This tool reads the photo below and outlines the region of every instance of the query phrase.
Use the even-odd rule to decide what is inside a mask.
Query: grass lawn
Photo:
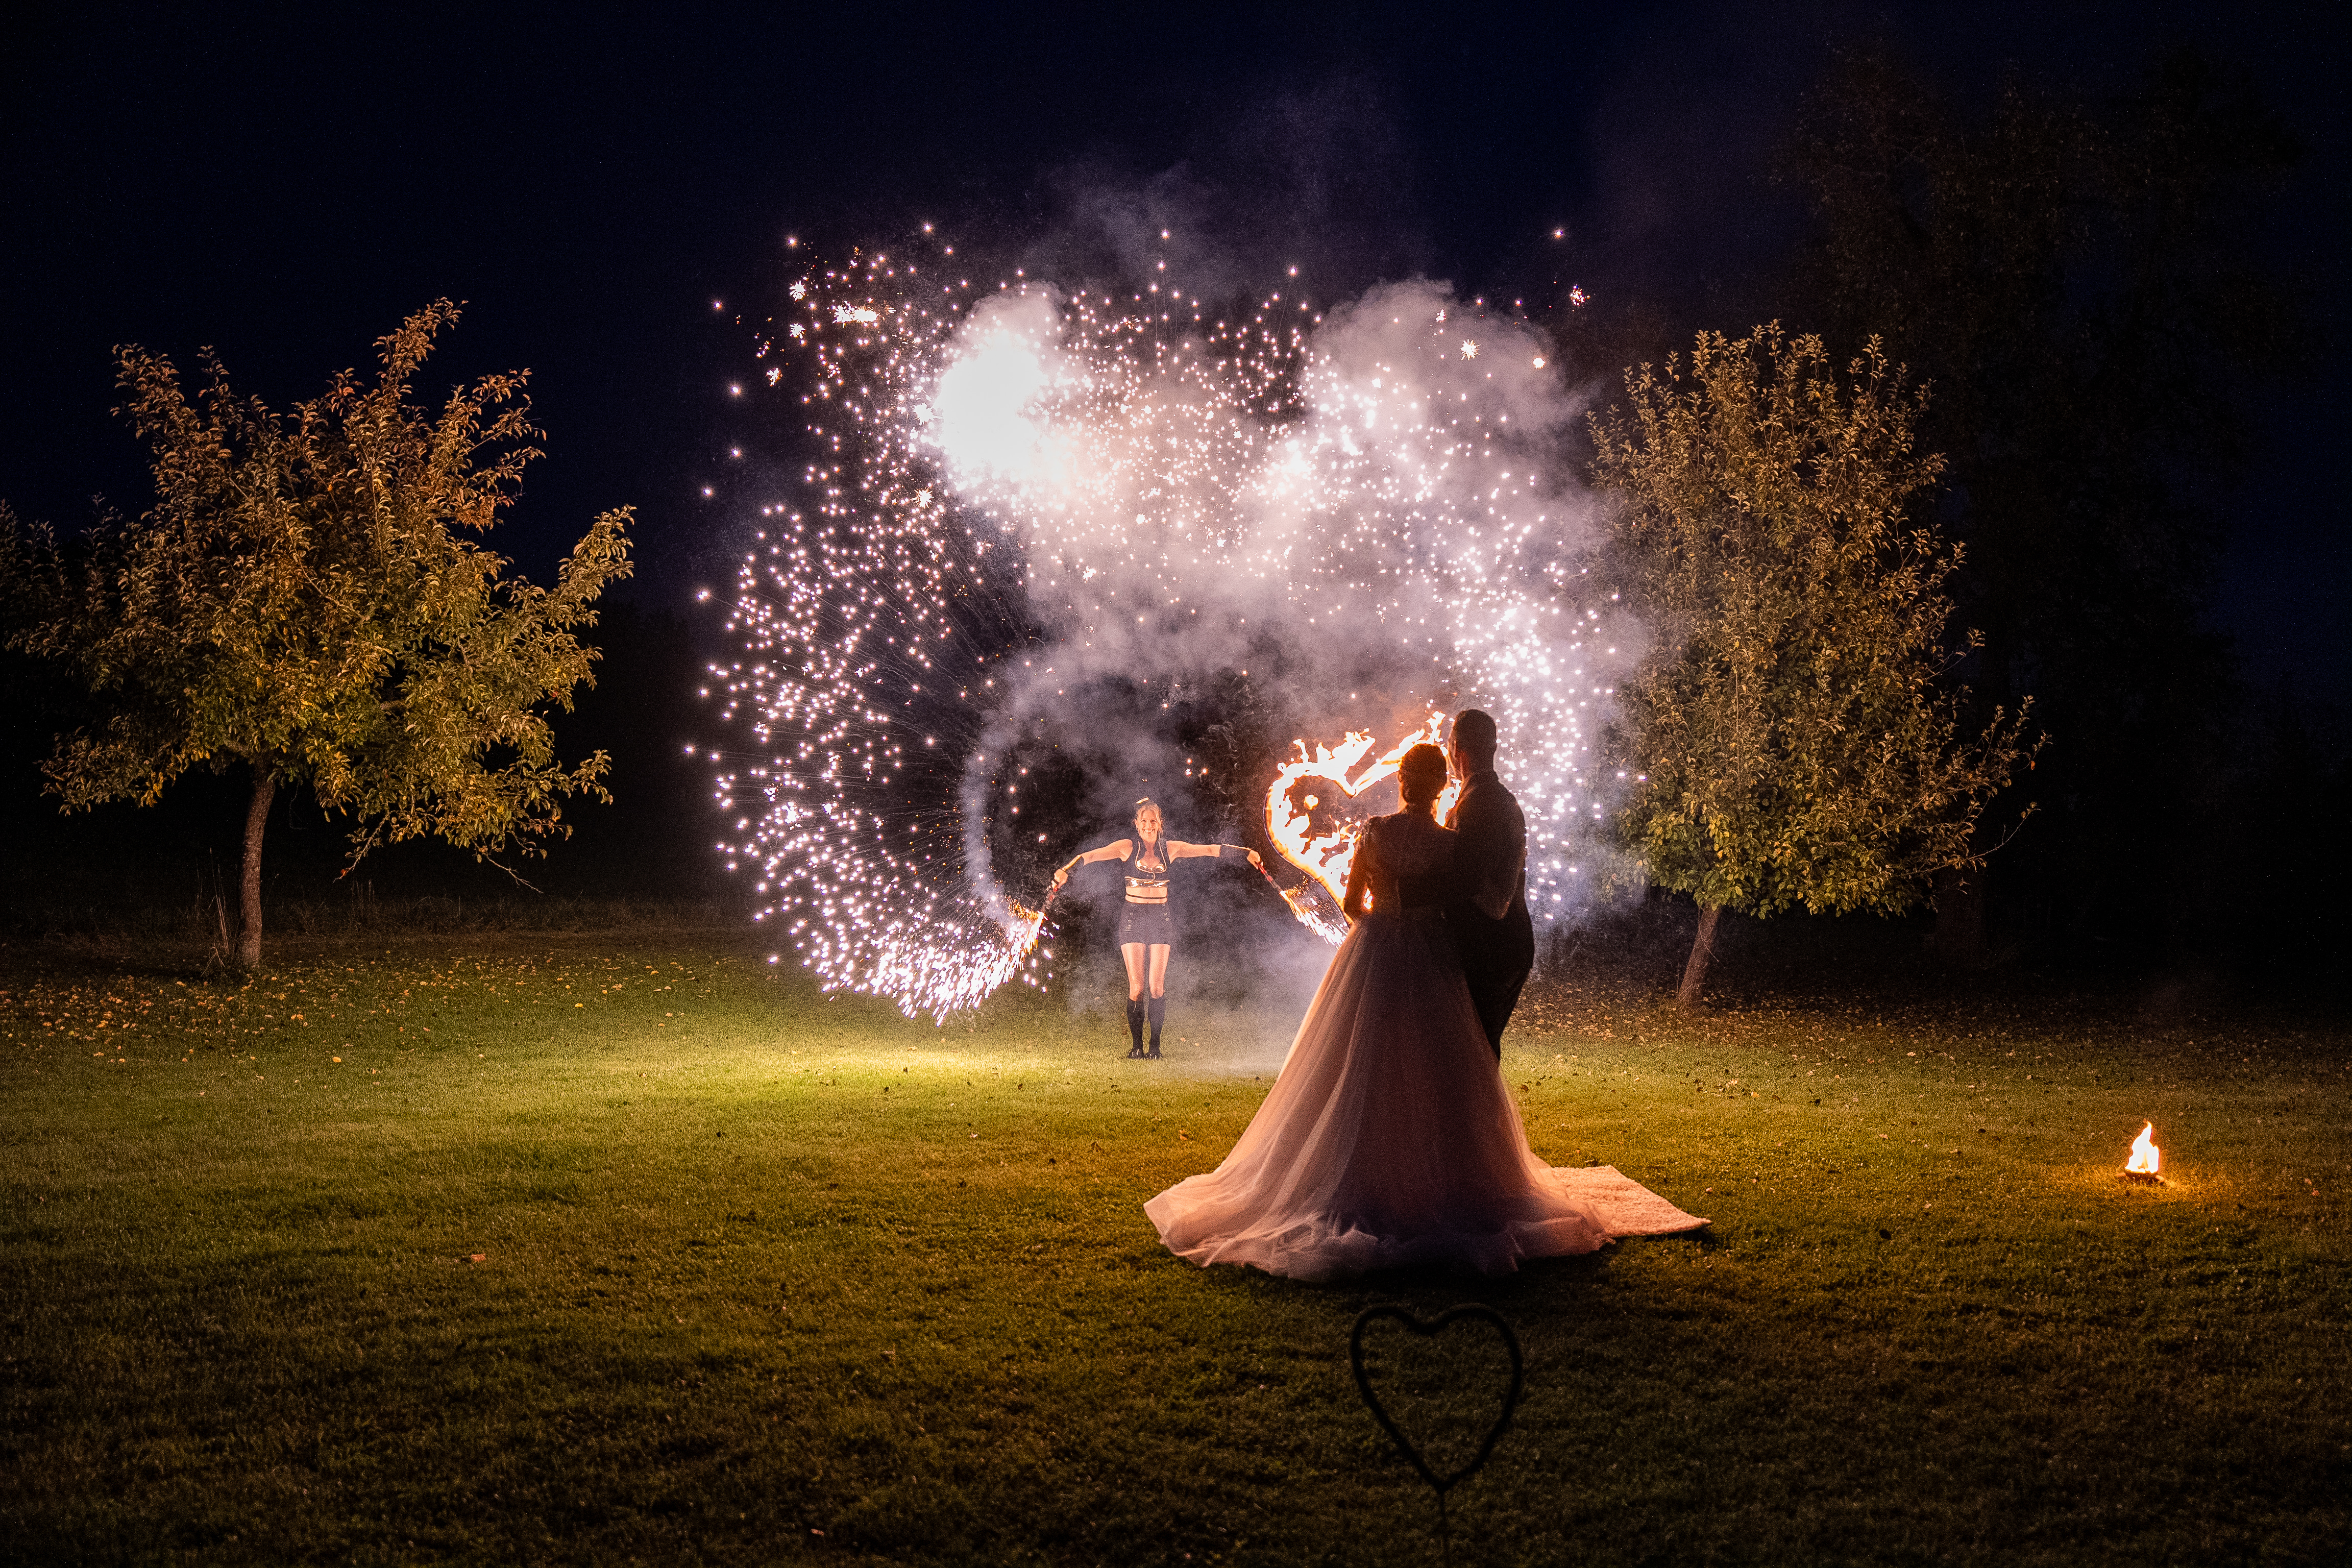
[[[2342,1563],[2352,1551],[2351,1039],[2215,1025],[2158,1030],[2069,1005],[1794,1003],[1683,1018],[1568,992],[1550,996],[1512,1039],[1504,1068],[1547,1158],[1616,1164],[1716,1224],[1703,1238],[1643,1239],[1493,1282],[1411,1276],[1325,1288],[1181,1264],[1160,1250],[1139,1205],[1226,1151],[1265,1093],[1283,1032],[1178,1009],[1170,1061],[1124,1062],[1117,1026],[1024,993],[942,1031],[863,999],[827,998],[718,932],[294,945],[250,984],[156,963],[0,949],[0,1555],[11,1560],[1435,1563],[1433,1500],[1361,1409],[1347,1362],[1349,1323],[1369,1302],[1491,1302],[1524,1343],[1527,1394],[1491,1464],[1451,1504],[1455,1563]],[[1372,1340],[1374,1368],[1408,1424],[1459,1452],[1500,1399],[1499,1351],[1466,1329],[1421,1347],[1391,1329]],[[2167,1185],[2129,1187],[2116,1173],[2145,1119],[2167,1149]]]

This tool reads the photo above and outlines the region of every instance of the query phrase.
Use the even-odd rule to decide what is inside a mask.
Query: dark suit
[[[1516,800],[1491,769],[1468,778],[1445,826],[1458,833],[1456,900],[1447,906],[1446,921],[1463,963],[1471,994],[1490,1043],[1499,1059],[1501,1037],[1533,965],[1536,946],[1525,895],[1526,830],[1523,814]],[[1486,912],[1508,900],[1498,918]]]

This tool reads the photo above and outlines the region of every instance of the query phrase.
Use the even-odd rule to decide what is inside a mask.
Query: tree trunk
[[[257,765],[245,827],[241,872],[239,931],[237,935],[236,962],[245,968],[258,967],[262,954],[261,869],[264,833],[276,784],[274,771]]]
[[[1936,952],[1944,962],[1963,967],[1979,967],[1984,961],[1984,879],[1990,868],[1981,866],[1968,871],[1949,869],[1937,873],[1934,881],[1936,917],[1933,940]]]
[[[1698,1005],[1722,909],[1718,906],[1703,906],[1694,943],[1683,974],[1676,999],[1678,1006],[1695,1009]]]

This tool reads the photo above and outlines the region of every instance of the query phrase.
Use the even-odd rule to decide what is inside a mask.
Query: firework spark
[[[1577,887],[1571,857],[1602,808],[1588,775],[1588,727],[1616,668],[1606,603],[1585,604],[1576,494],[1554,482],[1556,431],[1573,410],[1525,324],[1481,315],[1477,341],[1462,336],[1462,307],[1426,284],[1384,289],[1329,313],[1276,293],[1244,307],[1203,300],[1159,270],[1143,289],[1063,291],[1024,279],[991,285],[878,256],[802,277],[759,347],[796,363],[779,393],[795,395],[820,454],[802,474],[802,504],[770,506],[740,569],[730,623],[741,652],[712,671],[746,742],[722,755],[717,793],[733,825],[722,854],[757,878],[761,916],[826,984],[894,997],[908,1013],[946,1017],[1013,978],[1042,979],[1045,915],[1015,905],[998,882],[991,846],[1030,837],[1062,854],[1086,825],[1024,818],[1013,744],[1023,724],[1097,677],[1214,671],[1252,637],[1272,636],[1302,660],[1376,668],[1390,709],[1460,700],[1494,710],[1507,735],[1507,770],[1529,819],[1529,898],[1539,920],[1564,912]],[[1336,937],[1334,913],[1307,888],[1284,893],[1303,923]],[[1336,896],[1343,845],[1297,861]],[[1345,774],[1370,752],[1367,736],[1318,754]]]
[[[1405,753],[1414,745],[1442,742],[1444,718],[1433,711],[1424,725],[1377,758],[1366,761],[1376,742],[1370,732],[1353,731],[1336,748],[1297,741],[1297,759],[1278,768],[1265,796],[1265,824],[1269,837],[1284,858],[1307,874],[1328,895],[1333,906],[1344,902],[1346,885],[1364,816],[1349,809],[1372,786],[1396,776]],[[1322,900],[1303,889],[1284,895],[1302,922],[1335,944],[1345,935],[1345,927],[1331,917]],[[1434,814],[1442,822],[1459,795],[1459,782],[1449,782],[1435,802]]]

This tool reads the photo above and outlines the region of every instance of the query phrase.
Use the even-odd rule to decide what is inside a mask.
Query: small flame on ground
[[[2152,1138],[2153,1130],[2151,1122],[2145,1126],[2131,1146],[2130,1157],[2126,1168],[2126,1173],[2154,1176],[2160,1173],[2160,1150]]]

